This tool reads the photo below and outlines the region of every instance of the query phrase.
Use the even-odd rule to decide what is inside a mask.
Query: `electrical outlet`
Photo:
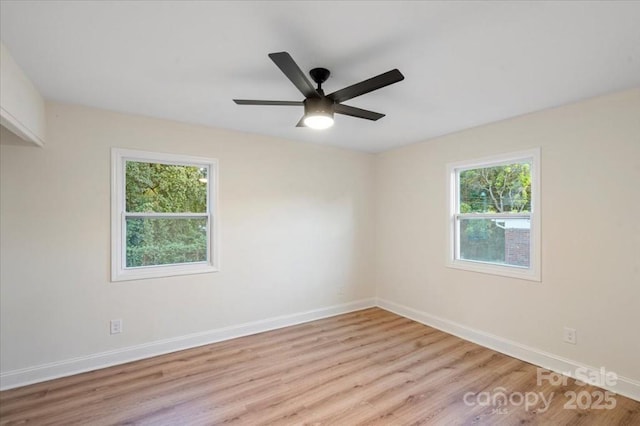
[[[564,333],[563,338],[564,342],[576,345],[576,329],[567,327],[564,327]]]
[[[123,330],[122,319],[115,319],[110,321],[110,334],[117,334],[122,333]]]

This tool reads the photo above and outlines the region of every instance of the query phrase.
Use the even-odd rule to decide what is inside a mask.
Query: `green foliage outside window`
[[[206,169],[194,166],[171,165],[156,163],[126,161],[126,213],[207,213],[207,180]],[[132,267],[207,261],[207,217],[186,218],[182,217],[128,217],[126,221],[126,266]]]
[[[531,206],[531,176],[529,163],[517,163],[505,165],[460,171],[460,213],[511,213],[530,212]]]

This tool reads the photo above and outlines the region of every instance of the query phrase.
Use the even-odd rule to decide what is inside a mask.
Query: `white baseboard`
[[[576,378],[574,373],[578,371],[583,373],[582,377],[601,377],[599,369],[534,348],[497,336],[478,330],[387,300],[378,298],[375,304],[381,308],[464,339],[513,357],[533,364],[551,371]],[[629,378],[618,376],[615,386],[598,386],[640,402],[640,382]]]
[[[242,324],[148,343],[32,367],[0,373],[0,391],[120,364],[204,345],[294,325],[377,306],[394,313],[505,354],[561,374],[570,375],[578,369],[586,369],[590,376],[597,377],[599,369],[503,338],[478,330],[390,301],[378,298],[362,300],[289,315],[280,316]],[[599,386],[616,393],[640,401],[640,382],[629,378],[619,376],[615,386]]]
[[[275,317],[228,327],[162,340],[66,360],[0,373],[0,390],[4,390],[107,367],[177,351],[258,333],[294,325],[376,306],[375,299],[365,299],[358,301],[326,307],[294,314]]]

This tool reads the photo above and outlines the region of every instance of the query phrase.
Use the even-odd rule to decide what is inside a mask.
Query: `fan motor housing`
[[[333,118],[333,107],[334,101],[326,97],[321,97],[319,98],[308,98],[304,100],[305,115],[309,115],[316,114],[320,113],[324,115],[329,115]]]

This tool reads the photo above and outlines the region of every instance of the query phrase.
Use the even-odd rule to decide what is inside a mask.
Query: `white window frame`
[[[117,148],[112,148],[111,211],[111,281],[121,281],[207,273],[219,271],[218,225],[218,163],[216,159],[201,157],[133,150]],[[141,213],[126,213],[126,169],[125,165],[127,161],[131,161],[202,167],[207,169],[207,212],[200,214],[181,213],[173,214]],[[126,217],[165,217],[169,216],[178,218],[197,217],[208,217],[208,241],[207,260],[202,262],[134,267],[126,267]]]
[[[447,235],[448,241],[447,266],[452,268],[535,281],[541,281],[540,228],[540,148],[533,148],[528,150],[498,155],[472,160],[455,162],[447,164],[448,188],[448,195]],[[487,214],[473,213],[468,215],[459,213],[459,173],[466,170],[510,164],[526,161],[531,163],[531,212],[527,214],[511,214],[505,213],[499,214]],[[469,216],[480,219],[490,219],[521,218],[526,217],[530,218],[530,267],[525,267],[462,259],[459,255],[459,228],[460,218]]]

